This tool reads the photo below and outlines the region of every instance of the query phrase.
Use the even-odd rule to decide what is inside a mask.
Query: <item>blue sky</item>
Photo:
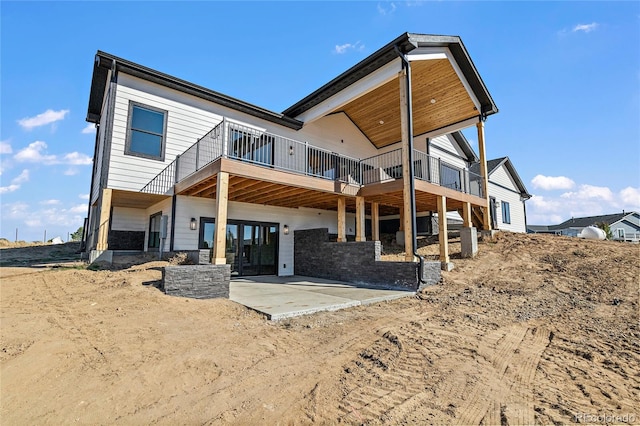
[[[59,235],[64,239],[81,225],[87,211],[94,133],[85,121],[94,55],[99,49],[272,110],[280,112],[404,32],[460,35],[500,110],[486,122],[486,140],[489,159],[509,155],[533,198],[527,202],[528,222],[534,224],[557,223],[571,217],[640,209],[640,2],[236,2],[1,2],[0,132],[0,237],[25,240],[30,241]],[[475,130],[464,132],[475,145]]]

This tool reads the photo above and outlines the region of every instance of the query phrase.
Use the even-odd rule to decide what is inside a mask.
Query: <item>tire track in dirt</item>
[[[98,371],[98,366],[106,367],[108,375],[118,375],[115,371],[109,367],[109,363],[103,352],[98,348],[98,344],[85,332],[82,329],[73,318],[73,314],[68,309],[62,308],[66,305],[60,296],[58,292],[62,293],[64,299],[68,300],[71,296],[62,286],[58,286],[54,289],[46,276],[40,278],[52,299],[55,303],[51,306],[60,314],[56,316],[49,316],[48,321],[62,330],[68,339],[75,344],[82,355],[84,367]]]
[[[535,414],[533,400],[533,393],[531,387],[541,356],[549,343],[549,332],[541,328],[529,328],[522,324],[518,324],[507,328],[500,329],[488,336],[488,345],[481,346],[479,353],[485,353],[486,358],[490,360],[495,369],[484,374],[489,389],[483,389],[476,386],[470,393],[471,397],[460,409],[456,423],[462,425],[491,424],[528,425],[535,424]],[[490,376],[497,376],[500,380],[492,381]],[[503,334],[496,340],[496,334]]]
[[[428,368],[433,364],[425,348],[434,343],[424,337],[424,331],[420,323],[414,321],[389,329],[371,345],[360,352],[358,357],[346,365],[341,379],[344,397],[339,404],[341,421],[364,423],[389,420],[391,418],[403,417],[417,405],[423,405],[428,398],[425,390],[429,377]]]

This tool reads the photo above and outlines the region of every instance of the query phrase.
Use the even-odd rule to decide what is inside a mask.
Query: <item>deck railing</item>
[[[402,178],[402,150],[398,149],[361,160],[339,154],[302,142],[240,124],[223,120],[176,159],[145,186],[140,192],[171,195],[174,185],[221,157],[248,162],[261,166],[294,173],[361,186]],[[414,178],[482,197],[482,177],[467,170],[450,164],[420,151],[414,149]]]

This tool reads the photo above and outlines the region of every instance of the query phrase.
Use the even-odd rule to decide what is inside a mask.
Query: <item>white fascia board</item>
[[[436,130],[419,135],[418,136],[422,137],[433,138],[438,136],[445,135],[467,128],[476,125],[479,121],[479,117],[474,117]]]
[[[401,70],[401,61],[399,57],[386,65],[354,83],[319,104],[297,116],[295,118],[307,124],[321,118],[337,109],[385,84],[393,79],[398,77],[398,74]]]
[[[473,102],[478,111],[481,111],[481,107],[478,100],[454,58],[449,49],[445,47],[426,47],[415,49],[406,55],[409,61],[429,60],[440,59],[448,59]]]

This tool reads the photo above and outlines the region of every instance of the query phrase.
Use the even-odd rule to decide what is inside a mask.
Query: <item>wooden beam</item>
[[[366,241],[365,228],[365,201],[364,197],[356,197],[356,241]]]
[[[400,206],[399,215],[399,231],[404,231],[404,212],[403,205]]]
[[[229,176],[228,172],[218,172],[218,179],[216,197],[215,228],[215,233],[213,259],[213,264],[220,265],[226,264],[226,236],[227,216],[228,198]]]
[[[449,257],[448,244],[448,230],[446,213],[447,213],[446,197],[442,196],[438,196],[437,199],[438,223],[439,223],[439,237],[440,259],[441,263],[449,263],[450,259]]]
[[[372,241],[380,241],[379,224],[379,203],[373,202],[371,205],[371,210],[372,232]]]
[[[471,204],[468,202],[463,202],[462,205],[463,205],[462,212],[463,223],[463,227],[472,227],[471,216]]]
[[[111,207],[112,205],[112,189],[106,188],[102,190],[100,214],[99,218],[98,239],[96,247],[96,250],[108,250],[108,237],[110,222]]]
[[[338,235],[337,242],[347,242],[346,235],[346,201],[345,197],[340,196],[337,200],[337,206],[338,204],[337,213],[338,211],[337,217]]]
[[[398,74],[399,84],[400,110],[400,120],[402,147],[403,205],[403,214],[405,249],[405,261],[414,261],[413,232],[411,198],[413,195],[411,192],[410,169],[410,139],[414,136],[409,134],[408,127],[410,118],[408,114],[407,83],[406,68]]]
[[[478,145],[480,157],[480,167],[482,178],[482,185],[484,204],[483,226],[485,230],[491,230],[491,224],[489,204],[488,183],[488,175],[485,145],[484,126],[484,122],[480,120],[477,124],[478,141]]]

